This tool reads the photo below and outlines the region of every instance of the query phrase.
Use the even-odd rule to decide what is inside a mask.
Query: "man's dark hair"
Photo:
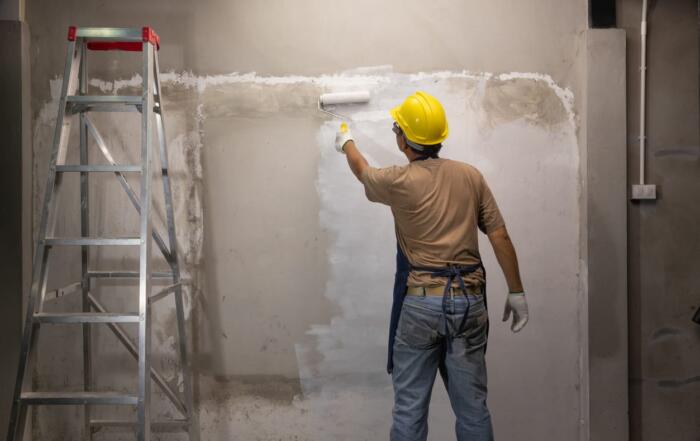
[[[397,122],[394,122],[392,130],[396,135],[401,135],[410,149],[421,158],[432,158],[434,159],[439,157],[438,154],[442,147],[442,144],[431,145],[427,145],[416,143],[408,139],[403,131],[400,127]]]
[[[411,142],[407,142],[408,147],[415,153],[422,157],[435,159],[439,157],[438,154],[442,147],[442,144],[432,145],[423,145]]]

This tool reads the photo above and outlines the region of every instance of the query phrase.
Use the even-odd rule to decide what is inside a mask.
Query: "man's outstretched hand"
[[[354,140],[351,132],[348,127],[346,123],[342,123],[339,130],[336,135],[335,143],[335,147],[338,152],[345,154],[344,148],[346,143]]]

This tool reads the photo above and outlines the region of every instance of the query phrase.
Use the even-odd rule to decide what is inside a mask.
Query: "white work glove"
[[[354,141],[352,134],[348,127],[346,123],[342,123],[339,130],[336,135],[335,143],[335,147],[338,152],[345,154],[344,149],[345,144],[349,141]]]
[[[524,292],[520,292],[516,293],[509,293],[505,305],[503,317],[503,321],[505,322],[510,318],[511,310],[513,313],[513,320],[511,326],[511,330],[514,332],[518,332],[525,326],[528,321],[529,316],[528,311],[528,307]]]

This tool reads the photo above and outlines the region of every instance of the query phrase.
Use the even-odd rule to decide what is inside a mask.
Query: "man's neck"
[[[411,156],[407,155],[408,158],[410,163],[417,161],[429,159],[434,158],[429,155],[424,155],[412,154]],[[435,157],[436,160],[438,158],[436,157]]]
[[[432,157],[428,154],[420,154],[415,151],[409,147],[407,146],[406,145],[406,149],[403,151],[410,163],[411,163],[418,160],[423,160],[431,158]]]
[[[406,155],[409,162],[413,162],[419,159],[421,159],[425,157],[416,153],[412,150],[409,148],[407,148]]]

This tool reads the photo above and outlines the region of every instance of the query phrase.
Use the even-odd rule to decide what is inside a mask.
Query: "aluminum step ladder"
[[[185,319],[168,164],[158,60],[159,36],[150,28],[104,28],[70,27],[68,33],[68,47],[46,187],[33,266],[32,281],[27,308],[7,441],[20,441],[23,435],[28,405],[84,405],[83,439],[90,440],[101,427],[133,427],[139,441],[149,441],[152,429],[184,429],[192,441],[198,440],[198,429],[194,412],[185,327]],[[40,327],[45,324],[81,324],[83,340],[83,374],[84,392],[58,392],[24,391],[23,386],[31,365],[31,350],[36,341]],[[91,237],[89,230],[89,173],[114,173],[139,216],[140,237]],[[138,377],[137,393],[133,395],[122,393],[95,391],[92,385],[91,328],[95,324],[106,324],[137,361]],[[88,96],[87,53],[105,50],[140,51],[143,57],[142,92],[141,96]],[[74,313],[44,313],[47,290],[49,255],[53,247],[81,246],[81,281],[74,284],[75,290],[82,293],[82,311]],[[151,342],[151,305],[172,294],[175,298],[179,360],[183,388],[173,386],[150,364]],[[90,118],[90,112],[136,111],[141,113],[141,163],[137,165],[122,165],[115,162],[104,140]],[[55,237],[57,194],[64,173],[80,173],[80,237]],[[126,313],[108,311],[91,292],[91,281],[101,278],[139,279],[138,312]],[[89,248],[110,246],[139,247],[139,271],[105,271],[91,268]],[[155,124],[160,151],[160,175],[163,185],[167,227],[167,242],[152,224],[152,177],[154,157],[152,145],[153,119]],[[150,421],[151,378],[183,417],[167,421]],[[136,406],[136,420],[96,420],[89,417],[93,405]],[[71,115],[79,114],[80,144],[80,164],[66,164]],[[151,262],[152,243],[158,247],[169,267],[169,271],[153,272]],[[91,165],[88,160],[88,134],[109,164]],[[124,173],[140,173],[140,195],[131,187]],[[152,278],[167,279],[168,287],[152,294]],[[137,342],[133,342],[122,326],[138,325]]]

